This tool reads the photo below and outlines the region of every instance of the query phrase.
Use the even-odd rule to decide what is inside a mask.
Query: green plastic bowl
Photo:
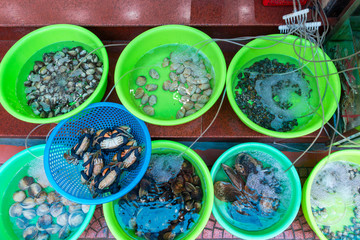
[[[185,159],[192,163],[195,169],[201,180],[202,187],[204,195],[203,198],[203,205],[200,214],[199,218],[192,228],[185,235],[183,234],[176,237],[177,240],[181,239],[188,240],[196,239],[196,238],[202,231],[206,225],[210,217],[214,198],[213,183],[211,179],[210,173],[206,165],[201,158],[194,150],[188,149],[183,156]],[[129,236],[120,225],[115,214],[114,207],[118,202],[118,200],[112,202],[104,204],[103,209],[106,222],[111,232],[117,240],[138,239],[143,239],[138,237],[133,233]],[[176,142],[165,140],[159,140],[155,141],[152,141],[152,153],[180,153],[186,150],[187,146]]]
[[[260,133],[270,136],[280,138],[295,138],[309,134],[321,128],[323,121],[322,107],[318,108],[317,114],[313,114],[310,118],[298,118],[299,125],[290,131],[286,132],[279,132],[267,129],[251,121],[241,110],[236,103],[234,90],[236,85],[239,70],[249,67],[254,63],[265,58],[276,59],[283,63],[289,62],[298,65],[298,59],[296,52],[306,59],[313,59],[309,41],[301,41],[299,37],[289,35],[284,39],[286,35],[280,34],[268,36],[264,38],[259,38],[250,42],[237,53],[232,60],[229,66],[227,75],[226,84],[227,95],[231,106],[242,122],[252,129]],[[334,74],[329,77],[329,81],[332,89],[328,86],[326,90],[326,79],[323,77],[319,77],[319,89],[322,97],[326,91],[323,102],[325,119],[324,124],[331,118],[338,106],[338,102],[340,98],[341,88],[338,74]],[[305,62],[306,66],[304,69],[305,73],[312,75],[322,76],[321,68],[325,69],[329,68],[329,73],[337,73],[336,68],[332,62],[324,63],[309,63]],[[319,105],[319,98],[315,78],[311,78],[310,85],[313,91],[309,100],[310,104],[315,108]],[[317,54],[315,56],[314,60],[319,60],[330,59],[321,49],[317,49]],[[261,48],[263,49],[253,49],[249,47]],[[277,42],[282,39],[281,43]],[[295,47],[292,45],[296,43]]]
[[[325,240],[327,239],[318,226],[312,213],[311,205],[310,200],[311,190],[312,184],[318,172],[323,168],[326,163],[338,161],[345,161],[354,163],[360,165],[360,150],[341,150],[343,151],[338,151],[331,154],[322,159],[314,168],[311,172],[305,183],[303,187],[302,202],[302,208],[305,218],[312,229],[320,239]],[[343,230],[343,224],[350,225],[349,219],[354,215],[352,209],[348,209],[351,211],[346,211],[347,215],[343,217],[343,220],[336,224],[331,227],[337,230]],[[343,211],[345,209],[339,209],[339,211]],[[338,207],[341,208],[341,206]]]
[[[1,239],[23,239],[16,234],[14,230],[14,223],[10,222],[9,210],[10,206],[15,202],[12,198],[13,194],[18,188],[18,183],[23,177],[28,175],[27,172],[32,161],[41,161],[43,160],[36,157],[40,157],[44,155],[45,144],[41,144],[24,150],[18,153],[5,162],[0,168],[0,177],[1,181],[0,188],[0,233]],[[67,239],[75,240],[79,238],[89,223],[94,213],[96,206],[90,206],[89,212],[87,214],[85,219],[80,227],[70,235]]]
[[[174,111],[170,104],[154,105],[155,111],[159,116],[157,117],[146,115],[136,102],[133,95],[130,90],[130,81],[135,81],[132,75],[129,71],[133,70],[142,56],[151,50],[163,45],[172,44],[186,44],[190,46],[197,45],[193,47],[199,47],[203,45],[206,40],[212,39],[201,31],[191,27],[180,25],[164,25],[149,30],[141,34],[131,41],[125,48],[121,54],[116,65],[114,76],[116,87],[116,91],[121,102],[132,114],[146,122],[157,125],[169,126],[182,124],[193,120],[199,117],[212,107],[222,93],[225,84],[226,72],[226,63],[222,52],[216,43],[212,42],[201,49],[208,59],[213,67],[215,78],[210,81],[213,88],[213,92],[208,102],[202,109],[191,115],[180,119],[176,119],[175,115],[169,120],[169,111]],[[169,76],[163,77],[160,73],[159,85],[157,90],[150,93],[160,96],[164,96],[169,93],[162,90],[163,81],[168,80]],[[146,74],[151,67],[146,70]]]
[[[224,203],[215,197],[214,201],[213,214],[217,221],[230,233],[242,239],[269,239],[278,235],[289,227],[295,218],[300,208],[301,192],[301,186],[298,174],[293,166],[286,174],[290,182],[291,192],[291,198],[288,209],[277,223],[266,229],[257,231],[249,231],[238,228],[229,222],[224,215],[223,211]],[[283,153],[271,146],[261,143],[255,143],[251,142],[237,145],[224,152],[216,161],[211,170],[211,176],[214,183],[217,181],[228,181],[220,165],[241,152],[258,151],[262,153],[270,155],[274,159],[276,159],[284,171],[291,165],[290,161]]]
[[[26,35],[13,45],[5,55],[0,65],[0,102],[8,113],[21,120],[27,122],[40,124],[53,123],[59,122],[64,119],[68,118],[78,113],[92,103],[101,101],[106,89],[109,66],[108,56],[104,47],[95,52],[103,63],[103,72],[102,77],[96,89],[85,102],[75,109],[65,114],[50,118],[42,118],[34,114],[31,108],[27,104],[24,82],[27,80],[27,76],[32,69],[33,65],[28,63],[29,59],[42,61],[42,54],[46,52],[51,52],[58,51],[65,47],[73,48],[71,47],[81,46],[88,51],[92,50],[103,45],[97,36],[88,30],[84,28],[75,25],[62,24],[52,25],[40,28]]]

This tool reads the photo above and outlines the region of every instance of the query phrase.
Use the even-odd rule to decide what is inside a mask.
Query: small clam
[[[38,218],[36,225],[36,226],[40,231],[44,231],[52,225],[52,219],[51,215],[47,214],[45,215],[44,215]]]
[[[143,111],[148,115],[153,116],[155,113],[154,108],[148,105],[147,105],[143,107]]]
[[[77,211],[72,213],[71,213],[68,220],[69,224],[70,227],[75,228],[79,227],[81,225],[85,218],[85,214],[81,211]]]
[[[13,200],[16,202],[22,202],[26,197],[26,195],[24,191],[18,191],[14,193],[13,196]]]
[[[179,78],[177,74],[173,72],[170,72],[169,75],[170,80],[174,81],[178,81]]]
[[[154,84],[149,84],[145,86],[146,90],[151,91],[155,91],[158,87],[158,85]]]
[[[36,206],[36,203],[35,203],[33,198],[28,197],[28,198],[25,199],[21,204],[21,206],[25,209],[30,209]]]
[[[50,212],[50,208],[49,208],[48,204],[44,203],[42,204],[37,208],[36,213],[38,216],[42,216],[48,214]]]
[[[204,107],[205,104],[198,103],[197,102],[194,106],[196,110],[199,110]]]
[[[205,75],[206,77],[207,78],[210,80],[212,79],[212,75],[209,73],[208,73]]]
[[[194,203],[194,209],[195,207],[194,212],[195,213],[199,213],[201,209],[201,203],[197,201]]]
[[[83,205],[82,203],[81,207],[82,211],[86,214],[89,212],[90,206],[91,205]]]
[[[42,187],[37,183],[32,183],[34,184],[31,184],[28,190],[28,193],[30,197],[34,197],[38,196],[38,194],[42,191]]]
[[[206,83],[204,84],[200,84],[199,87],[201,90],[206,90],[210,88],[210,84]]]
[[[164,68],[169,66],[170,59],[166,57],[166,58],[163,59],[162,66]]]
[[[185,68],[183,65],[180,65],[178,69],[176,70],[176,74],[178,74],[178,75],[183,73]]]
[[[74,206],[78,204],[76,203],[71,201],[64,197],[61,197],[61,200],[60,200],[63,205],[68,206]]]
[[[136,85],[140,86],[144,86],[145,85],[147,81],[145,77],[146,76],[141,76],[137,77],[136,81]]]
[[[38,228],[37,230],[36,226],[32,225],[30,226],[28,226],[23,232],[23,238],[26,240],[35,239],[35,237],[36,237],[38,233]]]
[[[184,74],[180,74],[179,77],[179,81],[184,84],[186,83],[186,78],[182,75]]]
[[[196,93],[192,95],[190,100],[194,102],[197,102],[199,98],[201,95],[202,94],[198,94]]]
[[[32,218],[36,217],[36,211],[33,209],[27,209],[22,212],[22,213],[25,218],[29,220],[34,219]]]
[[[180,102],[184,104],[185,103],[189,101],[190,101],[190,96],[189,95],[185,95],[181,97]]]
[[[136,89],[135,94],[135,98],[138,99],[142,98],[145,92],[144,91],[141,87],[140,87]]]
[[[49,193],[48,193],[47,197],[47,201],[50,205],[51,204],[55,202],[58,202],[60,199],[60,197],[58,193],[54,191],[53,191]]]
[[[151,78],[155,79],[159,79],[159,73],[154,69],[150,69],[149,74]]]
[[[191,69],[186,67],[183,72],[182,74],[183,74],[185,78],[189,78],[187,77],[191,76],[192,72]]]
[[[169,88],[170,93],[171,92],[175,92],[178,88],[179,84],[178,85],[178,81],[173,81],[175,82],[172,82]]]
[[[190,211],[193,209],[194,205],[194,200],[188,200],[187,202],[186,200],[185,206],[185,210],[189,212]]]
[[[183,118],[185,115],[186,110],[183,108],[182,108],[177,112],[176,117],[178,119]]]
[[[205,77],[200,77],[199,79],[198,77],[197,83],[201,85],[204,84],[209,84],[209,79]],[[210,85],[209,86],[210,88]]]
[[[205,95],[201,95],[203,96],[200,96],[197,102],[201,104],[204,104],[208,102],[209,98],[209,97]]]
[[[200,181],[199,175],[198,177],[197,175],[193,177],[193,183],[195,186],[199,186],[201,183],[201,179]]]
[[[167,240],[173,240],[174,239],[176,235],[174,233],[170,232],[167,232],[163,234],[162,239]]]
[[[151,95],[149,98],[149,102],[148,100],[150,106],[152,106],[156,104],[157,102],[157,97],[155,95]]]
[[[62,213],[65,211],[64,207],[62,203],[57,203],[53,204],[50,208],[50,213],[53,217],[57,217]]]
[[[170,66],[170,70],[172,71],[177,70],[180,66],[180,64],[178,63],[172,63]]]
[[[51,235],[56,234],[61,228],[59,225],[55,224],[51,224],[46,230],[46,232],[50,234]]]
[[[187,111],[186,110],[185,117],[186,117],[191,115],[197,111],[195,109],[191,109]]]
[[[77,204],[78,205],[70,206],[69,205],[68,211],[71,213],[76,211],[81,210],[81,205]]]
[[[183,108],[186,110],[189,110],[193,108],[194,106],[194,102],[190,101],[188,102],[187,102],[183,104]]]
[[[16,226],[21,229],[25,229],[29,224],[29,220],[25,218],[20,217],[16,219]]]
[[[195,93],[198,93],[196,94],[201,93],[202,90],[198,87],[197,86]]]
[[[60,239],[64,239],[68,237],[69,237],[69,236],[71,232],[71,231],[68,225],[67,225],[63,227],[62,227],[59,232],[59,237]]]
[[[165,82],[164,80],[163,86],[163,90],[167,91],[168,90],[169,90],[171,83],[171,81],[170,80],[166,80]]]
[[[18,203],[14,203],[9,209],[9,213],[10,217],[17,217],[21,216],[21,215],[23,211],[23,207]]]
[[[212,89],[208,89],[204,91],[203,94],[204,95],[208,96],[209,97],[210,97],[212,93]]]
[[[144,105],[149,101],[149,96],[146,92],[141,99],[141,104]]]
[[[22,190],[27,190],[30,186],[33,182],[34,184],[34,179],[31,177],[26,176],[20,180],[18,187]]]
[[[187,94],[191,96],[195,93],[197,87],[195,86],[197,85],[189,85],[189,87],[187,89]]]
[[[39,232],[35,240],[46,240],[50,239],[50,235],[48,233],[44,232],[40,232],[40,234]]]
[[[178,89],[179,94],[182,95],[186,95],[187,94],[187,90],[184,84],[182,83],[180,83]]]
[[[45,191],[41,191],[38,195],[38,196],[34,198],[35,203],[38,205],[42,204],[46,201],[47,197],[47,193]]]
[[[192,85],[197,84],[194,78],[195,77],[189,76],[187,78],[186,76],[186,81],[189,86]]]
[[[69,214],[70,213],[66,212],[61,214],[57,217],[57,221],[56,219],[58,225],[62,226],[66,226],[68,223],[69,218]]]

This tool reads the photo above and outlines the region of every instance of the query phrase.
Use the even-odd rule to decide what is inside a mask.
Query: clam
[[[61,203],[66,206],[74,206],[78,204],[76,203],[71,201],[64,197],[61,197]]]
[[[169,88],[170,93],[171,92],[175,92],[178,88],[179,84],[178,85],[178,81],[173,81],[175,82],[172,82]]]
[[[186,83],[186,78],[182,75],[184,74],[180,74],[179,77],[179,81],[184,84]]]
[[[170,72],[169,75],[170,80],[174,81],[178,81],[179,79],[178,75],[176,73],[172,72]]]
[[[37,183],[32,183],[29,188],[28,191],[29,196],[32,197],[37,197],[42,190],[42,187]]]
[[[29,197],[25,199],[21,204],[21,206],[25,209],[30,209],[36,206],[36,204],[33,198],[32,198]]]
[[[210,88],[209,79],[205,77],[201,77],[197,79],[197,84],[204,85],[203,87],[203,88],[205,87],[207,88],[201,90],[204,90],[208,88]],[[206,84],[208,85],[205,86],[205,84]]]
[[[136,81],[136,85],[140,86],[144,86],[145,85],[147,81],[145,77],[146,76],[141,76],[137,77]]]
[[[52,219],[51,215],[47,214],[45,215],[44,215],[38,218],[36,225],[36,226],[40,231],[44,231],[52,225]]]
[[[45,191],[41,191],[38,195],[38,196],[34,198],[34,202],[38,205],[40,205],[44,203],[46,201],[47,197],[47,193]]]
[[[145,86],[146,90],[151,91],[155,91],[158,87],[158,85],[154,84],[149,84]]]
[[[198,103],[197,102],[194,106],[196,110],[199,110],[204,107],[205,104]]]
[[[185,78],[186,78],[190,77],[192,73],[191,69],[186,67],[183,72],[184,73],[182,73]]]
[[[201,84],[198,86],[201,90],[205,90],[210,89],[210,84],[206,83],[202,84]]]
[[[194,103],[191,101],[189,101],[183,104],[183,108],[188,111],[189,110],[193,108],[194,107]]]
[[[211,90],[213,89],[208,89],[204,91],[203,94],[204,95],[208,96],[209,97],[210,97],[213,91]]]
[[[23,211],[23,207],[18,203],[14,203],[13,206],[12,204],[9,210],[9,213],[10,217],[17,217],[21,216],[21,215]]]
[[[60,239],[64,239],[70,236],[71,231],[68,225],[67,225],[63,227],[62,227],[59,232],[59,237]]]
[[[195,109],[191,109],[187,111],[186,111],[185,115],[186,117],[191,115],[195,113],[197,111]]]
[[[183,73],[185,68],[183,65],[180,65],[178,69],[176,69],[176,74],[178,74],[178,75]]]
[[[44,232],[40,232],[40,234],[39,232],[35,240],[46,240],[50,239],[50,235],[48,233]]]
[[[85,214],[81,211],[77,211],[72,213],[71,213],[68,219],[69,225],[70,227],[75,228],[79,227],[81,225],[85,218]]]
[[[180,95],[186,95],[187,94],[187,90],[184,84],[182,83],[180,83],[178,87],[178,91]]]
[[[143,97],[145,92],[144,91],[141,87],[140,87],[136,89],[135,94],[135,98],[138,99],[142,98]]]
[[[16,226],[21,229],[25,229],[29,224],[29,220],[25,218],[20,217],[16,219]]]
[[[82,211],[86,214],[89,212],[90,206],[91,205],[83,205],[82,203],[81,207]]]
[[[155,95],[151,95],[149,98],[149,102],[148,100],[150,106],[152,106],[156,104],[157,102],[157,97]]]
[[[194,212],[195,213],[199,213],[201,209],[201,203],[197,201],[194,203],[194,209],[195,207]]]
[[[77,204],[76,205],[70,206],[69,205],[68,211],[71,213],[75,211],[81,210],[81,205]]]
[[[208,73],[204,76],[210,80],[212,79],[212,75],[209,73]]]
[[[54,191],[53,191],[49,193],[48,192],[47,198],[48,199],[46,199],[49,204],[51,204],[55,202],[58,202],[60,199],[60,197],[58,193]]]
[[[42,216],[48,214],[50,212],[50,208],[49,208],[48,204],[44,203],[40,205],[39,206],[36,210],[36,214],[39,216]]]
[[[56,234],[61,228],[59,225],[55,224],[51,224],[46,230],[46,232],[50,234],[51,235]]]
[[[171,83],[171,81],[170,80],[166,80],[166,82],[165,80],[162,87],[163,89],[164,90],[166,91],[169,90]]]
[[[65,209],[62,203],[57,203],[53,204],[50,208],[50,213],[53,217],[57,217],[65,211]]]
[[[181,108],[176,114],[176,118],[179,119],[184,117],[185,115],[186,110],[183,108]]]
[[[178,63],[172,63],[170,66],[170,70],[172,71],[177,70],[180,66],[180,64]]]
[[[159,79],[159,73],[154,69],[150,69],[149,74],[151,78],[155,79]]]
[[[30,220],[36,217],[36,213],[35,209],[26,209],[25,211],[24,209],[22,213],[23,215],[26,219]]]
[[[187,89],[187,94],[191,96],[195,93],[197,87],[195,86],[197,85],[189,85],[189,87]]]
[[[169,66],[170,59],[166,57],[166,58],[163,59],[162,66],[164,68]]]
[[[197,186],[196,186],[194,191],[190,193],[193,200],[194,199],[195,201],[199,201],[203,198],[201,197],[203,196],[201,187]]]
[[[27,190],[29,188],[32,183],[34,183],[34,179],[31,177],[25,176],[25,177],[21,179],[18,185],[18,187],[22,190]]]
[[[181,103],[185,103],[189,101],[190,101],[190,96],[189,95],[185,95],[181,97],[180,101]]]
[[[143,111],[148,115],[152,116],[156,113],[155,112],[154,108],[148,105],[147,105],[143,107]]]
[[[197,175],[193,177],[193,183],[195,186],[199,186],[201,183],[201,179],[200,181],[199,175],[198,177]]]
[[[199,98],[201,95],[202,94],[198,94],[196,93],[192,95],[190,100],[194,102],[197,102]]]
[[[204,95],[203,95],[199,97],[197,102],[201,104],[204,104],[208,102],[209,98],[208,96]]]
[[[26,240],[35,239],[35,237],[36,237],[38,233],[38,228],[37,230],[36,226],[32,225],[30,226],[28,226],[23,232],[23,238]]]
[[[186,200],[185,206],[185,210],[189,212],[190,211],[194,208],[194,200],[188,200],[187,202]]]
[[[141,104],[144,105],[149,101],[149,95],[146,93],[145,93],[142,98],[141,100]]]
[[[195,93],[199,93],[197,94],[201,93],[202,90],[198,87],[197,86]]]
[[[174,239],[176,235],[174,233],[170,232],[167,232],[163,234],[162,239],[167,240],[173,240]]]
[[[62,226],[66,226],[68,223],[69,218],[69,214],[70,213],[66,212],[61,214],[57,217],[57,221],[56,219],[58,225]]]
[[[16,202],[22,202],[26,197],[26,195],[24,191],[18,191],[14,193],[13,196],[13,200]]]

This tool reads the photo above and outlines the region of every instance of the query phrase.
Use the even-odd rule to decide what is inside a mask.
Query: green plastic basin
[[[295,53],[300,53],[302,57],[308,60],[320,61],[326,59],[331,59],[320,49],[312,49],[316,53],[313,59],[312,52],[310,43],[295,36],[289,35],[284,39],[286,35],[280,34],[267,36],[266,39],[256,39],[250,42],[244,47],[239,50],[232,60],[229,66],[227,75],[226,84],[227,95],[231,106],[242,122],[252,129],[260,133],[270,136],[280,138],[295,138],[309,134],[321,128],[323,121],[322,117],[323,115],[321,106],[311,118],[297,118],[299,125],[290,131],[286,132],[279,132],[267,129],[251,121],[241,110],[236,103],[234,90],[237,82],[237,76],[240,70],[249,67],[256,62],[265,58],[276,59],[282,63],[288,62],[297,64],[299,58]],[[319,89],[321,98],[325,95],[323,100],[324,112],[324,125],[331,117],[337,108],[340,97],[341,89],[339,77],[335,66],[332,62],[322,63],[315,63],[304,61],[304,69],[306,73],[313,76],[318,75]],[[317,89],[315,78],[310,78],[310,86],[313,90],[310,96],[309,102],[316,109],[319,105],[319,95]],[[322,68],[326,72],[327,67],[330,73],[337,73],[329,77],[330,86],[326,87],[327,83],[325,77],[319,77],[325,74],[321,70]],[[282,39],[281,43],[277,42]],[[252,49],[254,48],[262,48],[260,49]],[[295,48],[293,45],[295,41]]]
[[[226,72],[226,63],[222,51],[214,41],[200,49],[208,59],[213,67],[216,78],[211,80],[213,92],[209,100],[203,108],[191,115],[180,119],[176,119],[175,115],[169,118],[169,110],[173,109],[170,104],[154,105],[157,117],[146,115],[136,102],[130,90],[130,81],[135,81],[130,71],[138,68],[137,64],[139,60],[146,53],[160,46],[171,44],[186,44],[190,46],[197,45],[193,47],[197,48],[203,45],[206,40],[212,39],[201,31],[191,27],[180,25],[165,25],[153,28],[141,34],[131,41],[125,48],[121,54],[117,62],[114,75],[114,80],[116,84],[116,92],[121,102],[132,114],[146,122],[157,125],[162,125],[169,126],[182,124],[193,120],[199,117],[212,107],[222,93],[225,84]],[[157,90],[150,94],[154,94],[158,97],[169,93],[162,90],[162,82],[169,79],[168,75],[165,77],[160,74],[159,85]]]
[[[248,231],[237,227],[227,220],[224,214],[226,210],[224,207],[224,203],[215,197],[213,209],[213,214],[216,219],[225,230],[242,239],[252,239],[250,240],[258,239],[260,240],[273,238],[278,235],[289,227],[295,218],[300,208],[301,192],[301,188],[300,179],[297,172],[293,166],[286,174],[290,182],[291,192],[291,199],[289,203],[287,211],[281,216],[280,220],[268,228],[257,231]],[[281,152],[273,147],[262,143],[254,143],[250,142],[237,145],[224,152],[216,161],[211,170],[211,176],[214,183],[217,181],[228,181],[224,174],[220,173],[222,170],[221,164],[233,157],[240,152],[257,151],[270,155],[272,158],[277,160],[283,170],[285,171],[291,164],[290,160]]]
[[[211,179],[210,173],[206,165],[198,154],[190,149],[182,156],[191,163],[192,163],[195,169],[201,180],[202,188],[204,196],[203,197],[203,205],[201,210],[199,218],[192,228],[187,231],[186,235],[182,234],[175,238],[178,240],[180,239],[189,240],[195,239],[202,231],[206,225],[210,217],[214,198],[213,183]],[[143,239],[138,237],[137,237],[133,230],[129,235],[120,225],[115,214],[114,209],[114,205],[118,204],[118,200],[112,202],[104,204],[103,209],[106,222],[111,232],[117,240],[138,239]],[[180,153],[187,149],[187,146],[176,142],[165,140],[159,140],[155,141],[152,141],[152,153]]]
[[[346,161],[360,165],[360,150],[343,150],[335,152],[324,158],[314,167],[306,181],[303,187],[302,202],[302,210],[306,220],[312,229],[321,240],[325,240],[327,239],[318,226],[312,213],[311,204],[310,202],[311,188],[316,175],[325,165],[326,163],[338,161]],[[331,228],[342,231],[344,225],[349,225],[351,224],[349,220],[353,215],[353,209],[350,207],[346,213],[346,214],[338,223],[331,226]],[[338,212],[344,212],[343,205],[339,204],[339,208],[334,209],[333,208],[334,212],[340,211]]]
[[[9,210],[10,206],[15,202],[12,198],[13,194],[18,188],[18,183],[23,177],[28,175],[27,172],[32,161],[42,161],[42,159],[36,158],[44,155],[45,144],[28,148],[18,153],[5,162],[0,168],[0,177],[1,181],[0,188],[0,233],[1,239],[22,239],[17,235],[13,229],[15,224],[10,221]],[[89,223],[94,213],[96,206],[90,206],[90,210],[87,214],[85,219],[79,228],[70,235],[67,239],[75,240],[79,238]]]
[[[26,122],[41,124],[60,122],[60,121],[76,114],[86,108],[89,104],[101,101],[106,89],[108,72],[109,68],[108,56],[105,48],[100,49],[95,52],[103,63],[103,74],[98,86],[85,102],[73,110],[65,114],[50,118],[42,118],[34,114],[31,108],[27,104],[24,83],[33,66],[25,63],[30,59],[42,61],[42,54],[46,52],[53,52],[58,51],[66,47],[70,47],[81,46],[89,52],[94,49],[103,45],[97,36],[88,30],[84,28],[75,25],[61,24],[56,25],[52,25],[40,28],[26,35],[14,44],[5,55],[0,65],[0,102],[7,112],[16,118]],[[25,65],[26,69],[22,69]]]

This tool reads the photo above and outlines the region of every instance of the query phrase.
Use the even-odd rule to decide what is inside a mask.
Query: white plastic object
[[[292,13],[285,15],[282,17],[285,21],[287,25],[292,24],[297,24],[302,22],[307,18],[307,14],[309,11],[309,9],[307,8],[299,11],[295,11]]]
[[[295,30],[299,29],[304,30],[308,32],[312,32],[317,31],[320,26],[321,26],[321,22],[306,22],[308,23],[300,24],[282,25],[281,24],[278,28],[281,34],[282,33],[287,33],[291,30]]]

